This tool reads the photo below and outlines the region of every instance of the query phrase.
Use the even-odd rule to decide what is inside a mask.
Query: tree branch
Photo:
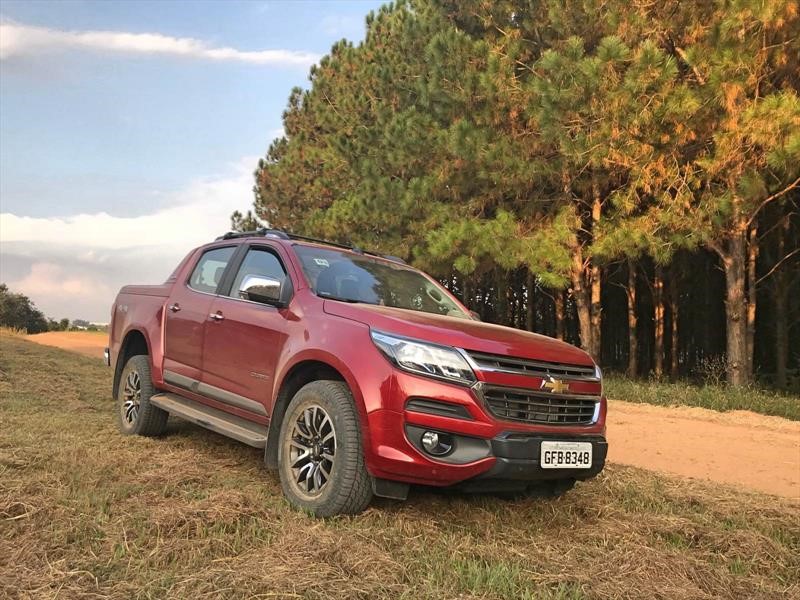
[[[771,275],[786,261],[794,255],[800,253],[800,248],[797,248],[785,256],[781,259],[765,274],[761,277],[756,280],[755,284],[757,286],[765,279]]]
[[[633,300],[631,291],[628,287],[627,285],[617,282],[610,282],[611,284],[620,288],[624,291],[627,298],[630,303]]]
[[[785,225],[784,219],[790,218],[793,214],[798,214],[791,211],[785,215],[781,218],[767,230],[759,234],[758,239],[759,244],[763,240],[767,238],[774,230],[780,227],[784,227]]]
[[[797,188],[800,183],[800,176],[782,190],[773,194],[765,199],[761,203],[750,216],[746,223],[749,226],[752,221],[765,205],[784,195],[794,189]]]
[[[720,244],[716,241],[707,241],[707,246],[719,256],[719,258],[723,260],[723,263],[726,259],[726,254],[724,250]]]
[[[705,85],[705,80],[695,65],[692,64],[688,59],[686,52],[681,48],[675,45],[674,48],[676,52],[686,65],[690,67],[701,85]]]

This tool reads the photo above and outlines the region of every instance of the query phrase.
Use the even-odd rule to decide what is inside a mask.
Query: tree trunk
[[[519,273],[515,271],[509,274],[512,280],[512,284],[509,290],[509,315],[507,324],[516,328],[521,328],[520,306],[521,290],[521,285]]]
[[[473,296],[473,287],[470,281],[471,275],[462,275],[462,302],[469,310],[474,310],[474,304],[475,304]]]
[[[628,375],[631,377],[636,377],[638,373],[638,349],[637,326],[636,297],[636,266],[631,260],[628,263],[627,311],[628,315],[628,338],[629,344],[628,367]]]
[[[775,385],[780,389],[786,389],[788,384],[787,370],[788,356],[788,320],[787,316],[788,292],[788,283],[784,269],[780,266],[774,274],[773,288],[775,313],[775,338],[776,372]],[[777,256],[779,261],[785,254],[785,235],[789,225],[789,219],[785,218],[784,224],[778,228]]]
[[[599,267],[595,266],[590,266],[589,270],[590,284],[590,322],[591,334],[589,352],[595,359],[600,364],[601,346],[601,271]]]
[[[714,352],[715,345],[712,341],[712,319],[708,318],[712,314],[713,308],[712,284],[713,278],[713,272],[716,267],[711,260],[705,260],[705,270],[703,284],[703,309],[702,314],[708,317],[701,319],[702,341],[702,359],[706,359],[711,356]]]
[[[577,311],[579,330],[580,346],[596,359],[592,351],[591,296],[591,281],[587,282],[588,261],[584,262],[583,249],[577,231],[572,242],[571,252],[572,265],[570,272],[572,287],[572,294]],[[562,187],[565,198],[568,202],[572,198],[569,175],[565,170],[562,174]]]
[[[490,314],[491,316],[490,290],[488,278],[484,276],[478,285],[481,300],[480,305],[480,315],[482,321],[487,321]]]
[[[526,280],[526,295],[525,312],[526,318],[525,323],[527,331],[535,331],[536,326],[535,319],[535,279],[533,273],[528,269]]]
[[[678,306],[679,297],[677,280],[674,276],[670,282],[671,339],[670,368],[670,375],[673,380],[678,378],[679,364],[679,352],[678,345],[679,341],[678,334],[679,304]]]
[[[742,386],[749,383],[747,364],[748,360],[747,351],[747,306],[746,289],[747,269],[746,232],[744,228],[738,228],[728,239],[727,250],[720,253],[722,259],[726,280],[726,296],[725,300],[726,316],[726,337],[728,382],[734,386]]]
[[[506,286],[507,285],[505,294],[506,312],[506,316],[503,324],[510,327],[518,327],[515,321],[516,317],[516,279],[514,270],[505,273]]]
[[[662,378],[664,370],[664,313],[663,274],[661,267],[656,266],[655,271],[653,287],[654,315],[654,373],[657,378]]]
[[[572,298],[575,303],[575,308],[578,314],[578,334],[580,338],[581,348],[590,353],[592,346],[592,327],[590,309],[591,302],[586,289],[583,285],[583,273],[573,274],[572,283]]]
[[[584,268],[581,248],[579,246],[573,249],[573,268],[571,269],[572,283],[572,293],[577,311],[579,328],[580,346],[585,350],[591,354],[593,358],[597,358],[592,352],[593,347],[592,336],[591,313],[591,302],[590,291],[586,289],[584,282]]]
[[[565,318],[564,295],[563,290],[557,290],[554,294],[555,327],[557,339],[564,340],[565,338]]]
[[[788,325],[787,312],[787,287],[785,274],[779,270],[775,275],[776,279],[774,292],[775,296],[775,334],[776,372],[775,385],[780,389],[786,389],[788,384],[787,370],[788,356],[788,340],[787,331]]]
[[[506,274],[500,267],[495,267],[495,280],[496,302],[495,306],[496,320],[497,324],[506,325],[508,322],[508,286]]]
[[[747,301],[746,342],[746,363],[745,368],[748,380],[752,382],[753,376],[754,348],[756,311],[757,301],[757,265],[758,251],[757,224],[754,224],[751,228],[748,235],[747,270],[747,281],[748,297]]]
[[[587,269],[590,288],[590,309],[589,314],[591,331],[588,351],[599,364],[601,360],[601,314],[602,310],[601,299],[601,270],[591,258]],[[592,184],[593,197],[592,210],[592,234],[596,233],[597,226],[601,218],[602,205],[599,185],[595,176],[593,177]]]

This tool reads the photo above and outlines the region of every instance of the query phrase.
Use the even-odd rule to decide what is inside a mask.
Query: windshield
[[[356,302],[393,307],[464,318],[472,318],[453,301],[442,288],[417,271],[403,265],[334,249],[299,244],[294,247],[311,288],[320,297],[349,302]]]

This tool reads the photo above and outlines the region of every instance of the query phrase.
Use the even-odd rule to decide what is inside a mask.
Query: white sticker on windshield
[[[329,263],[326,259],[320,258],[314,258],[314,262],[318,265],[324,267],[329,267]]]

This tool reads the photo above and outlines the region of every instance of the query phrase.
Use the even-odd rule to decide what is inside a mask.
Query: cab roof
[[[258,237],[262,237],[282,240],[287,241],[297,241],[304,242],[348,250],[358,254],[364,254],[378,257],[402,264],[406,264],[406,261],[399,257],[391,255],[386,255],[374,252],[364,250],[354,245],[339,243],[291,233],[280,229],[262,228],[256,230],[240,232],[229,231],[221,236],[217,237],[215,241],[219,241],[243,238]]]

